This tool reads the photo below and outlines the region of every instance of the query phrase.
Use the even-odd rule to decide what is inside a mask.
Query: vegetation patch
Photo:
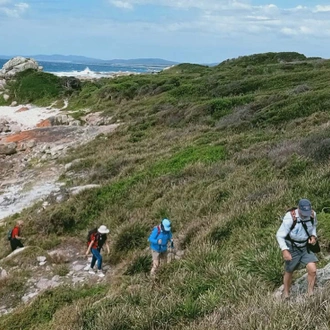
[[[309,198],[318,215],[318,234],[322,249],[319,266],[326,264],[330,241],[329,220],[324,208],[330,207],[329,108],[329,83],[330,61],[306,57],[297,53],[266,53],[226,61],[215,67],[184,64],[173,67],[158,74],[128,76],[81,83],[80,89],[75,89],[67,95],[71,109],[77,109],[77,118],[87,111],[101,111],[114,122],[120,120],[122,124],[111,134],[102,136],[70,153],[62,160],[62,164],[78,160],[65,177],[68,186],[84,183],[98,183],[101,187],[84,191],[60,204],[55,204],[41,211],[37,206],[18,215],[27,222],[24,232],[29,242],[38,242],[38,246],[48,250],[72,237],[85,236],[87,229],[102,223],[109,227],[110,256],[104,256],[104,261],[114,268],[106,286],[93,285],[82,289],[60,288],[48,291],[17,312],[0,318],[0,329],[60,329],[67,319],[69,329],[185,329],[198,330],[216,328],[232,330],[245,329],[302,329],[308,324],[323,330],[330,323],[327,289],[309,300],[297,299],[294,310],[273,299],[274,289],[281,285],[284,263],[275,237],[280,217],[301,198]],[[151,265],[147,239],[152,229],[164,217],[171,219],[177,248],[182,249],[181,257],[161,267],[152,281],[148,275]],[[36,256],[47,251],[38,250],[2,265],[10,267],[34,266]],[[24,289],[23,282],[11,279],[18,292],[17,302]],[[65,275],[67,268],[59,260],[56,272]],[[1,240],[3,251],[8,251],[8,241]]]

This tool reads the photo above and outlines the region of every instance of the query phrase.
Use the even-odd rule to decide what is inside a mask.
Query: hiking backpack
[[[293,207],[286,211],[286,213],[290,212],[293,222],[293,223],[290,229],[290,233],[293,230],[297,223],[297,219],[296,214],[297,207]],[[314,225],[314,222],[315,212],[316,211],[312,210],[312,214],[311,215],[310,220],[304,221],[306,222],[311,221],[312,225]]]
[[[7,237],[8,241],[11,241],[12,237],[12,229],[10,229],[7,233]]]

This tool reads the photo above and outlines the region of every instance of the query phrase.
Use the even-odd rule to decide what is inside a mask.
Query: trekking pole
[[[174,256],[174,246],[173,241],[171,241],[170,247],[171,255],[170,260],[172,263]]]

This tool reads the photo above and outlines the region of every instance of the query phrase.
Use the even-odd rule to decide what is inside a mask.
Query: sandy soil
[[[0,123],[3,119],[14,125],[18,125],[21,130],[27,130],[35,128],[37,124],[46,119],[50,117],[55,116],[60,113],[60,109],[55,109],[43,107],[38,107],[30,105],[19,105],[14,107],[8,106],[0,106]]]

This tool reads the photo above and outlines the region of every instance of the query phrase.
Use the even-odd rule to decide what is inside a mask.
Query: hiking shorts
[[[166,262],[167,260],[167,251],[163,252],[159,252],[152,250],[151,249],[152,256],[152,260],[155,261],[162,261]]]
[[[303,247],[299,248],[292,246],[290,242],[289,244],[287,241],[287,245],[289,248],[289,252],[290,252],[292,256],[292,260],[290,261],[285,261],[285,271],[289,273],[293,273],[298,267],[300,265],[306,266],[309,263],[314,263],[318,262],[318,259],[313,252],[309,252],[307,251],[307,247]]]

